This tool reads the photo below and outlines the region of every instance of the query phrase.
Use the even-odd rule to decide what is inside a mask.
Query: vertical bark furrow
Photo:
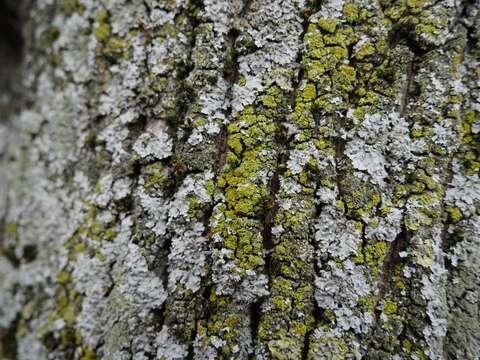
[[[193,11],[198,20],[192,30],[195,34],[192,51],[192,66],[184,82],[191,90],[191,98],[186,105],[185,131],[181,132],[175,156],[185,167],[186,176],[170,204],[174,208],[169,214],[167,225],[172,235],[172,250],[169,255],[169,266],[171,270],[169,278],[169,287],[170,295],[167,301],[166,325],[162,333],[187,352],[187,357],[198,357],[194,342],[202,337],[210,307],[209,303],[210,293],[202,290],[203,286],[209,288],[212,255],[209,251],[208,239],[211,235],[210,221],[217,194],[218,173],[221,166],[218,151],[225,135],[222,129],[229,120],[231,89],[235,80],[235,37],[232,32],[232,21],[239,9],[239,3],[223,4],[207,1]],[[161,352],[157,352],[157,356],[171,356],[167,346]],[[225,64],[229,64],[231,73],[226,73]],[[189,209],[184,213],[183,207]]]
[[[432,22],[432,18],[445,11],[441,4],[427,5],[419,18],[429,22],[436,30],[430,34],[423,33],[425,25],[414,18],[417,10],[411,5],[399,11],[395,7],[387,9],[364,8],[362,3],[344,3],[342,11],[327,1],[312,19],[318,30],[313,25],[306,38],[310,46],[310,57],[305,71],[316,81],[316,117],[325,130],[335,131],[345,144],[342,158],[331,162],[338,164],[332,173],[338,180],[334,192],[325,187],[325,180],[318,192],[323,203],[317,235],[320,252],[320,275],[317,281],[317,300],[327,321],[318,327],[310,346],[312,356],[318,352],[344,356],[367,353],[371,356],[405,351],[424,352],[436,357],[436,335],[427,335],[427,340],[411,346],[410,339],[402,345],[397,339],[409,317],[399,305],[396,286],[403,287],[401,282],[394,280],[385,287],[380,276],[386,263],[399,255],[388,257],[388,249],[394,250],[395,239],[401,231],[402,212],[407,211],[406,226],[411,233],[419,229],[410,222],[414,217],[418,222],[419,213],[412,213],[412,203],[400,201],[399,191],[411,181],[401,173],[410,173],[411,162],[422,182],[441,193],[449,157],[440,156],[435,165],[442,176],[435,175],[437,184],[427,183],[432,169],[424,170],[425,155],[415,149],[416,143],[408,149],[403,139],[418,120],[408,117],[409,124],[403,119],[406,112],[420,113],[419,107],[412,111],[409,107],[411,91],[416,97],[422,86],[428,87],[426,79],[414,80],[409,69],[413,61],[420,63],[427,59],[438,59],[435,48],[449,43],[448,32],[453,20]],[[435,145],[451,144],[455,147],[455,137],[451,130],[450,120],[446,119],[444,128],[447,133],[444,144],[438,137],[433,137]],[[329,52],[336,61],[324,64],[319,56]],[[423,298],[430,281],[423,279],[419,288]],[[430,313],[430,319],[443,316],[441,307]],[[443,103],[435,103],[434,108],[448,116]],[[396,31],[401,35],[392,45],[391,32]],[[339,233],[334,228],[341,228],[341,219],[344,215],[346,224]],[[341,192],[341,201],[335,204],[335,192]],[[428,225],[435,234],[436,224],[432,222]],[[343,240],[335,247],[331,247],[339,237]],[[378,146],[384,141],[388,144],[384,150]],[[438,277],[434,270],[430,275],[433,280]],[[388,334],[391,329],[396,333],[395,338]],[[442,297],[441,286],[435,294]],[[410,89],[412,81],[416,83],[416,89]],[[396,266],[395,273],[401,272],[402,267]],[[425,311],[432,299],[426,299]],[[382,320],[376,324],[375,313]],[[353,252],[358,245],[360,254]],[[402,256],[407,256],[408,251],[400,252]],[[359,344],[357,338],[366,339]],[[341,336],[331,336],[340,331]],[[342,107],[348,110],[341,114]],[[350,287],[347,292],[342,286]]]
[[[448,308],[446,333],[444,343],[444,355],[449,358],[476,358],[480,344],[478,333],[480,318],[478,310],[478,302],[480,291],[478,255],[479,247],[479,220],[478,216],[480,203],[478,190],[480,186],[478,174],[480,161],[480,153],[478,145],[480,140],[477,128],[480,116],[479,111],[479,103],[480,87],[478,83],[479,64],[470,60],[479,56],[479,32],[473,30],[480,20],[479,12],[474,10],[477,3],[463,2],[463,9],[459,10],[461,27],[457,31],[465,37],[458,47],[463,66],[458,69],[463,87],[463,100],[457,116],[457,130],[459,145],[453,157],[450,170],[451,174],[449,183],[446,188],[444,200],[444,215],[449,217],[445,223],[445,240],[443,250],[446,254],[444,261],[448,271],[446,283],[446,295]],[[471,192],[467,189],[478,189]]]
[[[236,41],[239,65],[239,78],[234,90],[232,121],[228,126],[228,150],[225,168],[219,178],[219,186],[223,191],[225,199],[216,206],[212,221],[212,238],[215,244],[214,254],[219,253],[214,263],[215,309],[207,329],[210,343],[225,355],[242,357],[253,352],[252,319],[241,311],[241,307],[250,307],[268,294],[268,271],[265,267],[265,253],[264,240],[269,240],[270,212],[266,207],[275,208],[274,200],[275,192],[272,187],[277,169],[277,159],[281,151],[277,141],[277,129],[285,116],[285,101],[290,90],[296,52],[292,47],[298,39],[288,31],[298,32],[299,18],[292,14],[293,5],[252,1],[238,23],[241,30]],[[285,23],[274,23],[279,18],[288,18]]]

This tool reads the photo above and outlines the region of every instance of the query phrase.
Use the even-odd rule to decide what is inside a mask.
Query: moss
[[[48,315],[48,323],[45,323],[43,327],[39,328],[37,335],[47,348],[59,347],[61,349],[74,349],[83,348],[82,340],[80,332],[74,328],[74,324],[79,313],[82,299],[80,295],[73,290],[66,280],[67,276],[63,274],[59,273],[56,278],[65,278],[61,281],[62,286],[58,288],[54,298],[56,306],[55,311]],[[55,324],[55,321],[62,318],[66,325],[59,330]],[[54,336],[59,341],[54,344],[50,342]],[[90,359],[95,355],[90,349]],[[85,350],[82,349],[78,354],[85,354]]]
[[[95,257],[101,261],[104,262],[108,259],[104,256],[106,255],[103,255],[101,251],[97,250],[95,253]]]
[[[327,67],[325,66],[325,62],[317,60],[310,60],[307,64],[306,69],[308,78],[314,80],[316,80],[327,71]]]
[[[394,278],[395,286],[400,290],[406,289],[405,288],[406,286],[402,278],[397,276],[397,277]]]
[[[358,106],[360,107],[355,107],[353,114],[355,118],[356,118],[359,120],[363,120],[365,116],[368,111],[368,107],[366,106]],[[367,92],[363,93],[366,94],[366,93]]]
[[[165,188],[164,184],[168,183],[169,178],[168,174],[169,175],[167,171],[163,171],[152,175],[147,178],[147,180],[144,185],[146,189],[155,188],[159,187],[160,188]]]
[[[416,139],[421,138],[425,136],[424,132],[420,129],[416,128],[411,131],[411,136]]]
[[[108,12],[104,8],[98,12],[98,24],[94,31],[94,35],[101,44],[102,45],[101,52],[105,56],[107,60],[114,62],[121,58],[127,58],[128,54],[126,50],[128,44],[126,40],[117,36],[113,36],[111,33],[111,28],[109,16]],[[135,34],[129,33],[129,36],[134,36]]]
[[[127,45],[126,41],[118,37],[109,37],[103,49],[103,53],[109,60],[113,60],[114,61],[118,59],[122,58],[126,59],[128,56],[128,52],[124,51],[127,46]]]
[[[261,100],[264,106],[268,108],[273,109],[277,108],[280,104],[282,100],[281,101],[280,89],[276,86],[272,86],[266,90],[266,95],[262,96]]]
[[[300,337],[304,337],[307,333],[309,329],[309,328],[306,324],[297,322],[292,322],[291,329],[292,334]]]
[[[109,229],[104,232],[103,238],[108,241],[111,241],[117,236],[118,232],[111,229]]]
[[[437,186],[436,182],[434,181],[432,177],[427,175],[425,171],[423,169],[419,169],[417,173],[417,176],[418,180],[425,184],[428,189],[431,190],[435,190]]]

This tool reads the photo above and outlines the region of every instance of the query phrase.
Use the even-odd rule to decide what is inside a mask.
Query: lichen
[[[25,19],[22,95],[11,104],[28,103],[28,108],[1,125],[1,138],[10,144],[0,147],[0,223],[1,227],[0,286],[0,310],[0,357],[18,352],[18,358],[256,358],[473,358],[478,348],[475,306],[478,293],[478,273],[479,140],[476,32],[476,5],[416,0],[385,2],[331,0],[320,3],[291,1],[258,2],[198,1],[167,1],[158,6],[150,2],[35,1]]]

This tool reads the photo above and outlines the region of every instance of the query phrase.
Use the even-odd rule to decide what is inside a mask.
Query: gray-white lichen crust
[[[282,359],[480,359],[480,4],[479,0],[274,0],[40,0],[6,3],[9,11],[0,21],[11,23],[0,36],[0,297],[0,359]]]

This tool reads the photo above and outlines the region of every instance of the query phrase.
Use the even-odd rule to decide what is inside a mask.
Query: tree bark
[[[4,0],[2,20],[0,156],[0,359],[479,359],[480,349],[480,75],[479,56],[480,2],[476,0],[282,0],[42,0],[17,2]]]

